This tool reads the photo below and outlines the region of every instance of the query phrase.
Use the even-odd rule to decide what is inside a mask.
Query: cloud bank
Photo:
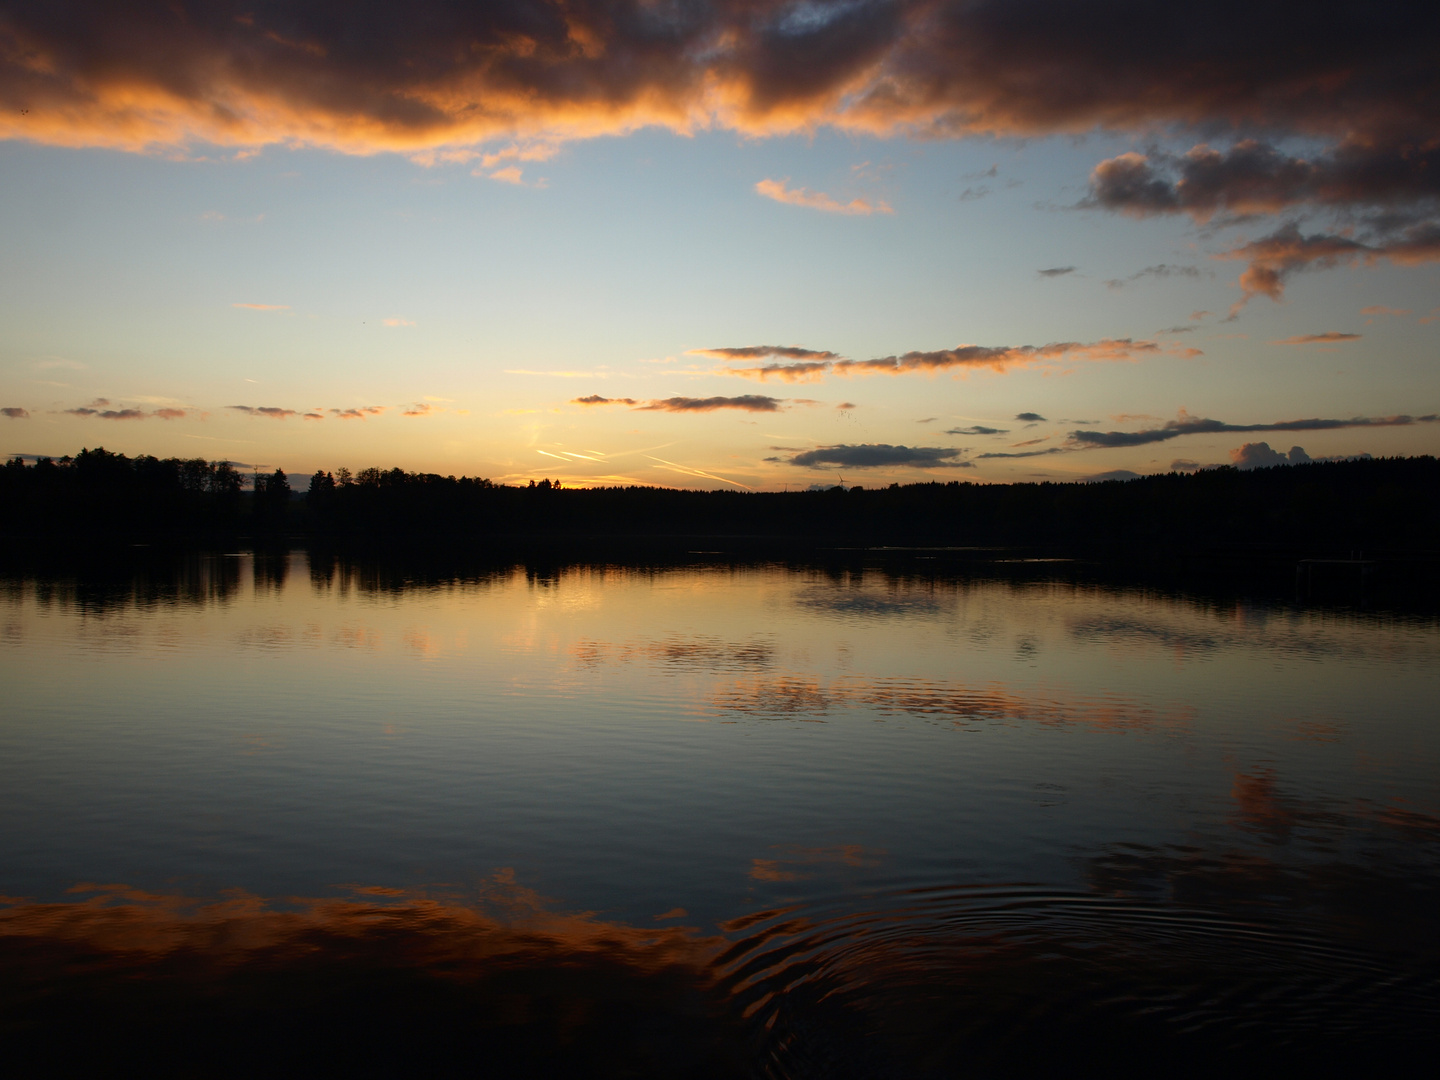
[[[659,125],[683,132],[716,125],[755,135],[832,126],[846,131],[930,136],[1025,135],[1182,127],[1250,134],[1293,133],[1327,140],[1330,148],[1302,162],[1262,143],[1153,163],[1130,198],[1141,205],[1204,214],[1304,199],[1336,199],[1357,182],[1399,195],[1434,181],[1390,149],[1407,145],[1426,155],[1440,106],[1440,70],[1433,51],[1440,19],[1433,5],[1401,0],[1374,14],[1342,3],[1298,9],[1284,0],[1221,0],[1188,9],[1111,0],[864,0],[827,4],[750,0],[655,3],[644,0],[509,0],[461,5],[432,0],[338,7],[326,0],[191,0],[182,7],[122,0],[11,0],[0,29],[0,135],[63,145],[135,149],[200,140],[226,145],[307,144],[350,152],[433,151],[500,139],[585,137]]]

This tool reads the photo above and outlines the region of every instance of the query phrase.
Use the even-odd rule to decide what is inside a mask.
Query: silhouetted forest
[[[1440,461],[1432,457],[1375,459],[1294,465],[1243,472],[1229,467],[1097,483],[981,484],[957,481],[784,493],[681,490],[655,487],[569,488],[548,480],[522,487],[496,484],[486,479],[375,469],[316,473],[301,496],[282,471],[255,478],[252,486],[228,463],[121,455],[94,448],[60,461],[9,461],[0,471],[0,535],[8,539],[198,539],[236,536],[301,537],[329,541],[435,540],[457,545],[521,541],[603,540],[615,544],[691,546],[707,538],[757,545],[998,545],[1094,554],[1132,552],[1158,555],[1248,550],[1308,556],[1440,553]]]

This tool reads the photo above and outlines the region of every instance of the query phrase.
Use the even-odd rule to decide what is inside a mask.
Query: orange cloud
[[[689,350],[689,354],[708,357],[727,361],[748,360],[777,357],[792,360],[821,361],[839,359],[838,354],[825,350],[816,350],[795,346],[772,346],[763,345],[757,346],[704,348]]]
[[[1257,295],[1264,295],[1277,302],[1282,299],[1287,278],[1297,272],[1359,263],[1370,266],[1382,258],[1403,266],[1440,261],[1440,225],[1422,221],[1388,238],[1366,243],[1345,235],[1325,234],[1302,235],[1296,224],[1289,224],[1260,239],[1214,256],[1223,260],[1244,260],[1249,264],[1238,280],[1244,294],[1231,309],[1232,316]]]
[[[1186,358],[1202,355],[1200,350],[1187,347],[1163,347],[1155,341],[1125,338],[1088,343],[1063,342],[1037,346],[999,346],[959,345],[952,349],[908,352],[904,354],[860,361],[850,359],[802,360],[791,363],[775,363],[754,367],[726,369],[723,373],[761,380],[773,377],[786,381],[815,381],[829,374],[849,375],[930,373],[983,368],[1003,373],[1013,368],[1071,360],[1094,361],[1131,361],[1154,355],[1170,355]],[[744,350],[709,350],[712,354],[744,352]],[[815,352],[816,356],[836,356],[832,353]]]
[[[845,204],[822,192],[813,192],[804,188],[791,189],[786,187],[785,182],[766,179],[756,183],[755,190],[761,195],[781,203],[800,206],[836,214],[866,216],[877,213],[892,214],[894,210],[885,202],[872,203],[858,197]]]
[[[724,373],[763,381],[771,377],[790,382],[808,382],[819,381],[833,366],[829,361],[809,361],[793,363],[773,363],[756,367],[728,369]]]
[[[516,185],[523,185],[522,168],[512,165],[497,170],[488,174],[489,178],[495,180]]]

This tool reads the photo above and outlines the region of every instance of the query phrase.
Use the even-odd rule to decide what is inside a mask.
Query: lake
[[[728,562],[712,553],[665,564],[505,563],[449,568],[288,551],[158,554],[93,573],[11,571],[0,579],[0,1049],[45,1050],[78,1069],[136,1062],[155,1075],[349,1074],[667,1076],[1237,1075],[1301,1067],[1313,1074],[1428,1073],[1440,1029],[1440,619],[1423,613],[1111,584],[1059,563],[961,563],[944,556],[856,554],[828,563]]]

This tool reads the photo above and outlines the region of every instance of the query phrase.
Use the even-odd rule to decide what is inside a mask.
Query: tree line
[[[797,492],[700,491],[640,486],[571,489],[548,479],[522,486],[498,484],[486,479],[373,468],[316,472],[302,497],[281,470],[255,477],[251,486],[231,463],[117,454],[97,448],[57,461],[9,461],[0,471],[0,536],[169,537],[242,534],[295,535],[342,540],[434,538],[456,543],[535,539],[652,543],[710,537],[816,545],[1011,545],[1077,552],[1126,551],[1168,554],[1211,548],[1288,550],[1320,555],[1364,551],[1440,552],[1440,462],[1431,456],[1316,463],[1243,471],[1228,467],[1096,483],[1019,483],[929,482]]]

